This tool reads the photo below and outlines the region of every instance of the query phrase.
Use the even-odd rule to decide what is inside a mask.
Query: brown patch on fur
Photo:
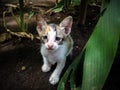
[[[48,25],[45,31],[47,34],[50,30],[50,26]]]

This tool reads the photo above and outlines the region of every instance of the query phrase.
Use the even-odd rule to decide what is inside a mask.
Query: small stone
[[[26,67],[24,66],[23,65],[21,69],[22,71],[26,70]]]

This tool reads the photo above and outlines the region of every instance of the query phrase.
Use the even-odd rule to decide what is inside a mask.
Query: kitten
[[[41,38],[41,40],[42,42],[40,51],[42,55],[43,59],[42,71],[45,72],[46,72],[50,71],[51,67],[51,65],[55,64],[56,62],[57,64],[57,65],[55,69],[51,75],[49,79],[49,82],[54,85],[55,84],[57,84],[59,80],[60,76],[61,73],[63,68],[64,68],[66,60],[66,57],[70,54],[73,47],[73,41],[70,35],[72,25],[73,21],[72,17],[70,16],[66,17],[59,25],[53,24],[47,24],[45,20],[38,15],[36,17],[37,22],[37,26],[36,28],[38,33]]]

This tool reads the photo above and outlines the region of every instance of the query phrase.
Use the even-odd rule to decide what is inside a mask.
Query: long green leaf
[[[86,49],[84,65],[83,70],[83,76],[82,87],[77,89],[84,90],[102,90],[102,88],[109,73],[114,60],[114,59],[118,45],[120,33],[120,9],[119,11],[120,5],[120,0],[111,0],[109,5],[108,6],[108,7],[104,13],[104,14],[99,20],[92,35],[86,45]]]

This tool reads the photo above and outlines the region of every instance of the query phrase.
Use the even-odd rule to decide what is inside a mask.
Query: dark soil
[[[13,37],[12,39],[0,44],[0,90],[43,90],[55,90],[57,89],[57,85],[50,85],[48,79],[49,81],[49,77],[53,70],[55,66],[53,66],[53,68],[50,72],[46,73],[43,73],[41,70],[42,63],[42,59],[41,55],[39,51],[40,47],[40,41],[36,40],[31,40],[23,38],[21,39],[14,36]],[[84,46],[92,32],[93,29],[97,21],[97,19],[96,17],[99,11],[99,8],[97,7],[90,7],[88,11],[87,17],[86,24],[80,28],[80,26],[76,24],[77,19],[76,18],[73,14],[74,22],[71,35],[72,35],[74,42],[73,59],[78,55]],[[120,46],[116,55],[115,61],[112,68],[109,76],[107,80],[103,89],[104,90],[120,90],[120,77],[119,79],[120,73],[120,63],[119,59],[120,53]],[[62,13],[54,14],[46,17],[50,19],[49,23],[50,22],[54,22],[53,21],[58,23],[60,21],[65,17],[68,16],[68,13],[60,12]],[[72,61],[71,59],[70,61],[68,56],[66,66],[63,71],[63,74],[67,68]],[[69,90],[69,86],[65,89]],[[35,27],[34,24],[33,27]],[[33,32],[35,31],[30,31]],[[7,48],[8,50],[5,49]]]

